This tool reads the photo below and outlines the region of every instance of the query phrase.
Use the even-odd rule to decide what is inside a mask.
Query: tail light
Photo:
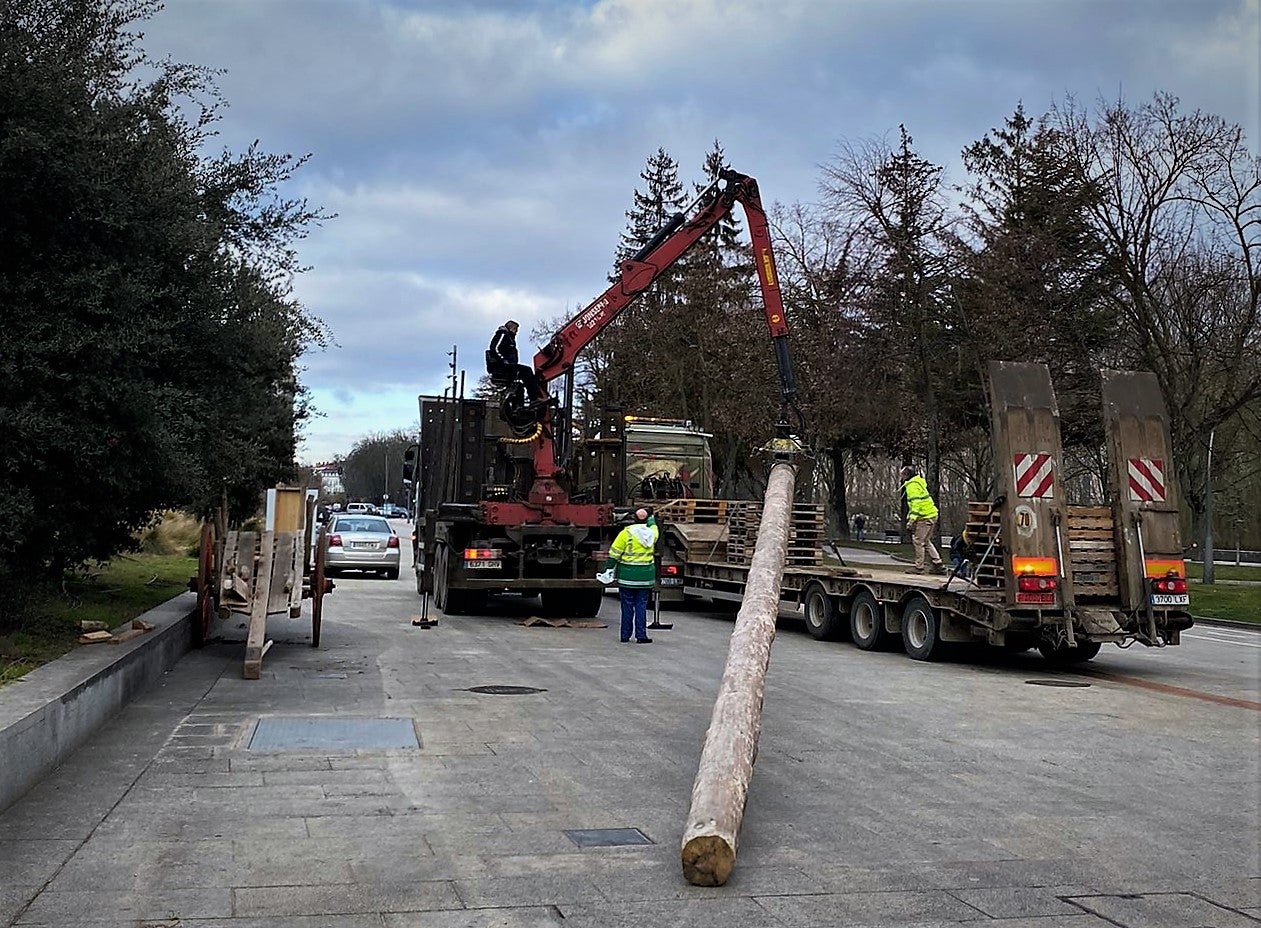
[[[501,549],[489,548],[470,548],[464,550],[464,560],[492,560],[502,558],[502,553]]]
[[[400,547],[400,541],[397,535],[391,535],[387,541],[387,548],[392,549],[396,549]]]
[[[330,547],[341,547],[343,542],[340,534],[335,533],[328,536],[328,543]]]
[[[1174,576],[1158,579],[1152,582],[1153,592],[1165,594],[1185,594],[1187,591],[1187,585],[1185,579]]]
[[[1034,557],[1012,556],[1012,571],[1017,576],[1031,575],[1047,577],[1055,577],[1059,573],[1057,560],[1053,557]]]
[[[1150,578],[1164,578],[1172,576],[1186,578],[1185,562],[1180,559],[1156,558],[1147,558],[1144,562],[1146,576]]]
[[[1029,558],[1013,557],[1013,568],[1017,570],[1015,600],[1018,605],[1055,606],[1057,597],[1058,577],[1053,574],[1057,569],[1057,561],[1053,558]]]
[[[662,573],[667,576],[676,576],[680,573],[678,565],[667,565],[662,568]]]

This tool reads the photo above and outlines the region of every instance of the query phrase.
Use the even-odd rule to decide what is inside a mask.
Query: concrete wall
[[[191,613],[197,600],[193,593],[185,593],[142,615],[144,621],[154,624],[156,629],[119,646],[106,643],[83,646],[0,689],[0,811],[8,807],[93,735],[111,717],[139,693],[153,684],[192,647]]]

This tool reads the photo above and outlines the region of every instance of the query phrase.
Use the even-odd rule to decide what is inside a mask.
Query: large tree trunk
[[[831,505],[837,521],[840,537],[847,539],[851,538],[850,519],[848,513],[845,464],[844,459],[844,448],[838,443],[834,443],[829,450],[832,467]]]
[[[766,673],[775,632],[790,527],[796,471],[792,464],[778,463],[772,468],[764,501],[761,521],[744,596],[731,638],[727,662],[699,764],[681,852],[683,875],[694,885],[715,886],[726,884],[734,865],[738,836],[757,752]]]

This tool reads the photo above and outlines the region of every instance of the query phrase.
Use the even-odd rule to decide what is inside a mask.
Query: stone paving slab
[[[539,928],[543,926],[886,926],[890,928],[1162,928],[1188,918],[1245,920],[1261,908],[1257,796],[1259,739],[1256,713],[1109,684],[1059,692],[1023,683],[1049,671],[1037,662],[914,664],[899,654],[861,654],[847,645],[814,642],[790,624],[780,631],[768,681],[763,733],[734,875],[722,888],[693,888],[680,877],[677,846],[732,624],[715,616],[675,612],[676,628],[645,649],[619,647],[615,630],[523,629],[511,615],[450,619],[425,632],[409,626],[417,602],[405,582],[346,580],[329,602],[322,649],[279,639],[258,682],[239,680],[240,644],[217,645],[191,654],[30,795],[0,816],[0,871],[15,882],[0,894],[0,924],[136,928],[146,920],[181,928]],[[419,751],[251,752],[247,737],[261,717],[334,715],[415,719]],[[639,828],[655,845],[579,849],[563,832],[573,828]],[[520,697],[472,695],[467,687],[495,683],[542,687],[546,692]],[[1218,667],[1219,687],[1256,683]],[[1171,648],[1150,666],[1177,668],[1181,652]],[[1135,915],[1124,894],[1154,896]]]

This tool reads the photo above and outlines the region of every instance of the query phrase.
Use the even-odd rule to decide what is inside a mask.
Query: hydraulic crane
[[[789,348],[789,330],[784,312],[766,215],[755,178],[725,168],[685,209],[672,217],[636,254],[621,264],[619,275],[608,289],[568,321],[534,357],[533,367],[542,386],[572,373],[579,353],[635,299],[649,287],[740,203],[748,223],[765,316],[777,362],[782,397],[777,436],[783,440],[791,436],[793,420],[801,420],[795,404],[796,390]],[[486,517],[497,524],[551,523],[594,526],[611,524],[611,505],[571,503],[559,479],[563,474],[555,456],[555,405],[534,403],[510,391],[502,415],[529,435],[533,443],[534,478],[526,501],[497,503]]]

